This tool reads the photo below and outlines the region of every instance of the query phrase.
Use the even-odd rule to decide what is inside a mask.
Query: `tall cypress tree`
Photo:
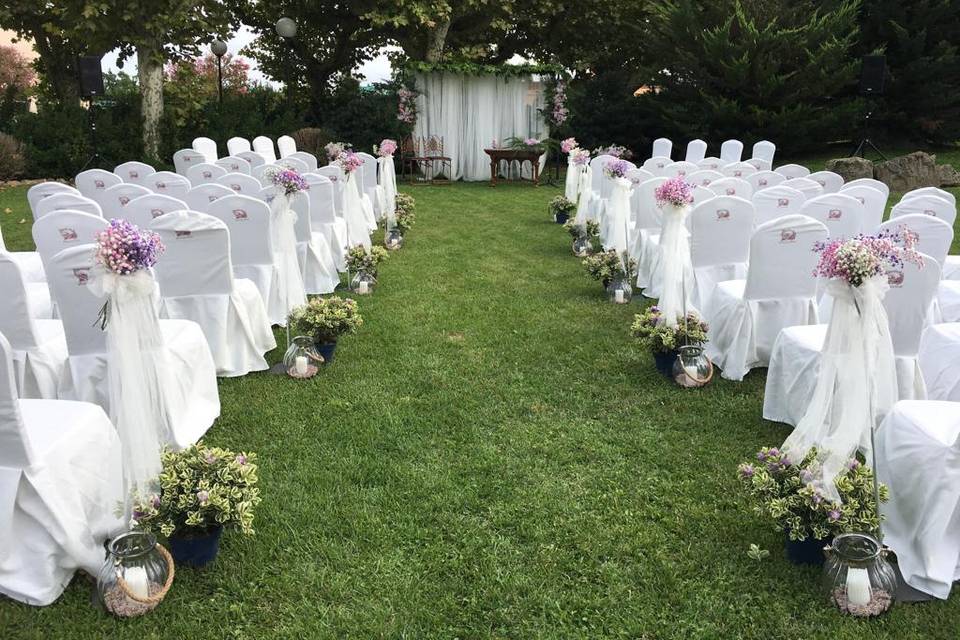
[[[960,140],[960,0],[871,0],[864,3],[860,11],[861,35],[858,54],[883,53],[887,56],[888,74],[885,95],[879,101],[877,113],[879,122],[893,135],[911,140],[938,143],[954,143]]]

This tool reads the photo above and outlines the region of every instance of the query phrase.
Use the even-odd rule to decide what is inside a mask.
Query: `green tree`
[[[938,143],[954,143],[960,139],[960,21],[960,3],[956,0],[914,0],[907,2],[896,0],[872,0],[863,4],[860,14],[861,34],[859,54],[882,52],[886,55],[889,74],[884,97],[880,99],[877,112],[879,119],[893,135]]]
[[[659,54],[647,63],[647,83],[657,90],[639,99],[661,115],[666,134],[719,141],[730,136],[748,141],[768,137],[783,149],[794,150],[820,144],[857,122],[857,104],[849,98],[859,64],[852,54],[858,33],[856,20],[859,0],[717,0],[706,4],[692,0],[670,0],[654,5],[646,48]]]

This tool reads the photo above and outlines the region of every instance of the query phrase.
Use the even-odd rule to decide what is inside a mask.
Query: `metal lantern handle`
[[[708,375],[704,378],[700,378],[692,375],[687,371],[685,367],[682,367],[683,372],[685,377],[691,380],[698,385],[701,386],[705,385],[711,381],[714,374],[714,367],[712,362],[708,357],[706,359],[709,365]]]
[[[166,561],[168,574],[166,581],[161,590],[154,595],[144,598],[140,598],[132,592],[128,584],[123,577],[123,571],[118,567],[116,573],[118,587],[121,589],[125,596],[136,602],[143,604],[156,604],[163,600],[172,585],[175,575],[175,564],[171,555],[167,549],[158,543],[156,548]]]

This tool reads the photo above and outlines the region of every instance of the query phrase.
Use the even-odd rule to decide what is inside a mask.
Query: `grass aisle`
[[[719,380],[704,391],[681,391],[656,375],[651,358],[630,344],[629,323],[641,305],[611,306],[570,252],[566,234],[545,215],[552,189],[474,184],[416,188],[418,222],[404,248],[383,266],[377,294],[359,300],[366,323],[358,335],[343,340],[333,365],[305,384],[260,374],[219,382],[223,411],[207,442],[260,453],[263,502],[252,539],[231,532],[213,569],[182,570],[162,607],[147,617],[120,623],[90,607],[88,586],[78,580],[55,605],[42,610],[0,601],[0,638],[482,638],[953,638],[960,613],[957,601],[896,607],[886,619],[867,623],[843,619],[827,607],[819,591],[819,571],[792,567],[783,557],[781,536],[769,531],[749,512],[735,481],[736,464],[761,446],[781,442],[787,431],[760,418],[764,374],[753,373],[741,384]],[[17,226],[26,208],[23,191],[0,193],[1,221],[11,249],[28,248],[29,225]],[[772,552],[761,564],[745,555],[751,542]]]

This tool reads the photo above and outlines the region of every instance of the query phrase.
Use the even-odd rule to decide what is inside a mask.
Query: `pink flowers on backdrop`
[[[561,142],[561,151],[566,154],[568,154],[573,150],[578,148],[578,144],[575,138],[571,137],[566,139]]]
[[[566,83],[559,79],[555,86],[553,95],[551,116],[553,123],[557,126],[562,125],[568,118],[569,112],[565,105],[566,101]]]
[[[291,168],[285,168],[270,172],[268,176],[274,185],[283,189],[285,194],[289,196],[295,193],[306,189],[307,185],[305,179],[295,170]]]
[[[663,206],[668,204],[677,207],[687,205],[693,202],[693,186],[680,176],[669,179],[655,189],[655,196],[658,206]]]
[[[872,277],[883,274],[888,269],[901,269],[906,262],[911,262],[923,268],[923,257],[915,250],[917,235],[907,227],[902,225],[892,232],[884,231],[874,235],[859,235],[849,240],[837,239],[832,241],[815,243],[814,250],[820,254],[820,259],[814,271],[815,276],[846,281],[850,286],[858,287]]]
[[[397,118],[400,121],[409,124],[414,124],[416,121],[416,114],[417,114],[415,101],[417,92],[401,86],[398,92],[398,96],[399,100]]]
[[[154,266],[165,248],[158,234],[148,231],[142,231],[136,226],[125,220],[119,219],[112,219],[108,228],[98,233],[96,240],[96,261],[110,271],[119,275],[129,275],[141,270]]]
[[[618,159],[616,160],[608,161],[604,167],[604,174],[609,177],[614,178],[623,178],[629,169],[629,165],[626,160]]]
[[[384,139],[375,149],[376,154],[381,157],[386,157],[393,156],[397,148],[397,142],[391,139]]]
[[[337,159],[339,165],[348,176],[358,169],[363,166],[363,160],[357,154],[352,151],[343,151]]]

